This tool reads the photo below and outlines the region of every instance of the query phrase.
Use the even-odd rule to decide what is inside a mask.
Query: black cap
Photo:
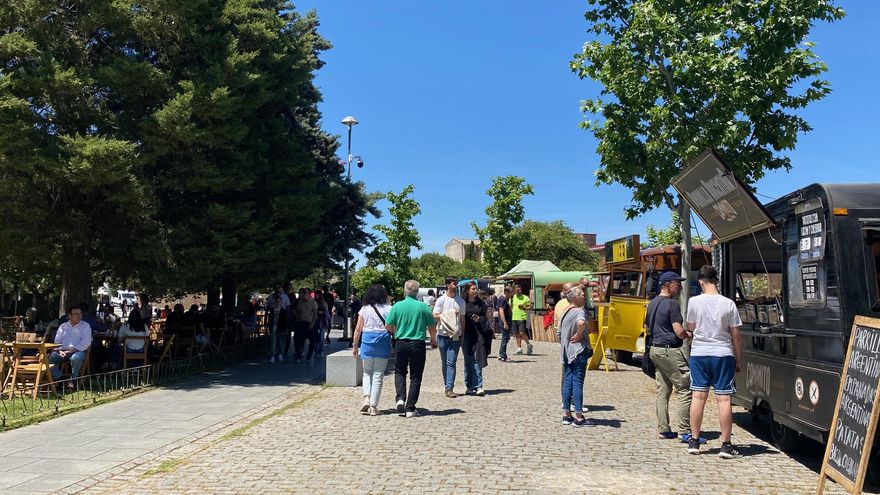
[[[662,273],[659,279],[659,284],[662,285],[674,281],[678,281],[680,282],[686,280],[684,277],[682,277],[677,273],[671,271],[667,271]]]

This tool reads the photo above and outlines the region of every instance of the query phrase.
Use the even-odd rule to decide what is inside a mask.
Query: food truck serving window
[[[613,296],[644,297],[643,272],[618,269],[615,269],[612,274],[611,286],[608,292],[608,297]]]
[[[862,229],[866,243],[866,265],[870,273],[868,274],[869,292],[871,299],[872,310],[880,311],[880,219],[872,219],[870,220],[862,220]]]

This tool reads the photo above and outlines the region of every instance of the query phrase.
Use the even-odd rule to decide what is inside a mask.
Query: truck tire
[[[632,364],[633,352],[620,350],[613,350],[613,357],[616,362],[627,364]]]
[[[778,422],[776,422],[772,411],[771,409],[769,418],[770,420],[770,432],[773,443],[780,451],[788,453],[796,449],[799,443],[799,434],[794,430]]]

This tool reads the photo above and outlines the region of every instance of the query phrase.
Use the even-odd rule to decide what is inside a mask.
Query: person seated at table
[[[241,316],[241,328],[243,336],[252,335],[256,333],[257,327],[257,311],[255,305],[250,301],[244,301]]]
[[[202,322],[202,316],[199,312],[199,306],[195,304],[191,304],[190,308],[184,315],[184,326],[195,328],[195,340],[199,347],[199,352],[208,344],[209,340],[206,334],[206,330]]]
[[[86,322],[91,328],[93,333],[96,332],[104,332],[106,329],[104,322],[97,318],[96,314],[90,311],[90,307],[88,303],[80,303],[80,308],[82,311],[82,321]]]
[[[126,346],[129,353],[143,353],[147,340],[134,339],[126,341],[126,337],[148,337],[147,328],[139,312],[137,311],[132,311],[129,316],[127,323],[122,325],[119,330],[117,336],[117,341],[119,345],[118,349],[122,349]],[[121,352],[115,361],[119,362],[122,355]]]
[[[37,319],[37,309],[32,307],[26,311],[25,318],[21,320],[19,332],[33,333],[42,338],[45,334],[46,330],[44,325]]]
[[[71,378],[77,378],[85,360],[86,352],[92,343],[92,330],[88,323],[82,320],[83,314],[81,305],[72,305],[67,310],[68,321],[60,326],[54,339],[54,343],[59,344],[59,348],[53,351],[49,358],[53,378],[57,381],[61,376],[60,364],[64,361],[69,361],[71,365]]]
[[[186,326],[186,315],[183,304],[177,303],[166,319],[163,331],[164,336],[169,337],[177,333],[181,327]]]

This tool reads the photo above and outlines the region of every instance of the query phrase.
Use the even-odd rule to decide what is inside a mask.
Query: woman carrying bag
[[[359,412],[372,416],[379,415],[378,405],[383,384],[384,375],[388,361],[391,357],[392,339],[392,333],[385,328],[387,316],[391,309],[385,288],[380,284],[373,284],[367,290],[364,296],[363,305],[358,313],[358,320],[353,337],[354,346],[353,355],[362,359],[363,363],[363,402]]]

